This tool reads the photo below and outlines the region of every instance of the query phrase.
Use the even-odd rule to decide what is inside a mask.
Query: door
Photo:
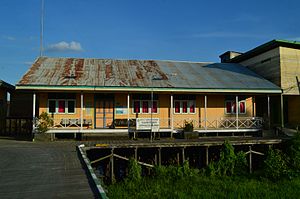
[[[96,128],[108,128],[112,127],[113,122],[114,118],[114,98],[110,96],[98,96],[95,100],[95,110]]]

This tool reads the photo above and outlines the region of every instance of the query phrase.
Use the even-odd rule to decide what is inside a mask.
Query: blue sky
[[[45,0],[44,35],[44,56],[55,57],[111,58],[124,59],[186,60],[188,61],[219,62],[218,56],[224,52],[230,50],[244,52],[273,39],[300,40],[299,12],[300,0],[278,1],[260,0],[218,1],[212,0],[208,1],[194,0]],[[39,56],[40,18],[41,0],[1,0],[0,11],[0,79],[15,84],[28,69],[34,60]]]

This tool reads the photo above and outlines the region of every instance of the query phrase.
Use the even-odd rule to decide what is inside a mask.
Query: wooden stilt
[[[183,147],[182,150],[182,165],[184,163],[185,159],[185,147]]]
[[[179,167],[180,163],[180,155],[181,154],[177,153],[177,164]]]
[[[112,147],[111,151],[111,155],[112,154],[110,158],[111,169],[110,167],[111,171],[111,183],[113,184],[115,182],[114,169],[114,159],[113,152],[114,154],[114,150]]]
[[[154,157],[155,165],[159,164],[158,163],[158,159],[157,154],[156,152]]]
[[[135,160],[138,160],[138,150],[137,146],[134,150],[134,154],[135,152],[134,156]]]
[[[249,156],[249,172],[252,173],[252,149],[250,145],[249,147],[249,153],[250,151]]]
[[[208,166],[209,162],[209,147],[207,145],[206,150],[206,166]]]
[[[159,147],[158,150],[159,155],[158,157],[159,161],[158,159],[159,163],[159,166],[161,166],[161,147]]]

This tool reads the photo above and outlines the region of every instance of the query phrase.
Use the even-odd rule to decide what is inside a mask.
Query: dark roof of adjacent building
[[[2,80],[0,80],[0,88],[4,88],[8,90],[13,90],[16,88],[14,86]]]
[[[195,62],[173,61],[135,60],[96,59],[87,58],[83,59],[77,58],[56,58],[40,57],[34,63],[26,74],[22,78],[17,85],[17,89],[57,90],[68,90],[72,89],[83,90],[129,90],[134,91],[156,89],[156,91],[180,91],[209,92],[272,92],[277,93],[281,92],[280,88],[272,83],[246,68],[238,64],[230,63],[207,63]]]
[[[296,41],[282,40],[272,40],[255,48],[244,53],[230,60],[231,63],[238,63],[263,53],[278,47],[280,46],[282,47],[286,47],[291,48],[300,49],[300,42]]]

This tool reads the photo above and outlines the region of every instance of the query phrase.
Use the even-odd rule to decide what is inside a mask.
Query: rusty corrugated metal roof
[[[177,88],[220,89],[258,89],[275,90],[280,88],[246,68],[238,64],[230,63],[209,63],[174,61],[135,60],[94,59],[87,58],[83,59],[77,58],[56,58],[40,57],[34,63],[26,74],[22,78],[16,86],[76,86],[115,87],[137,87],[148,88],[152,87],[161,88]],[[156,81],[158,79],[161,81]]]

